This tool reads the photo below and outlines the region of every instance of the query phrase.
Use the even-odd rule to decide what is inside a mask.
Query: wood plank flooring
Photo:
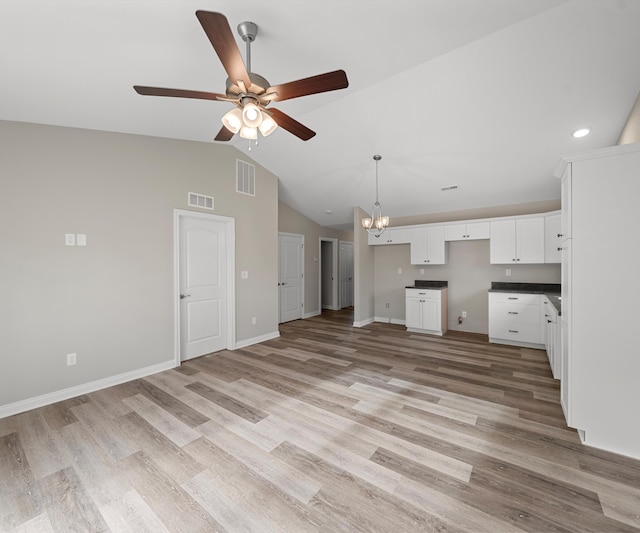
[[[492,345],[482,335],[451,333],[442,338],[407,333],[403,327],[377,323],[355,330],[350,309],[281,325],[281,338],[232,352],[224,351],[187,362],[179,368],[0,420],[0,531],[163,532],[439,532],[458,531],[481,532],[640,532],[640,462],[582,446],[575,431],[566,427],[559,403],[559,389],[542,351]]]

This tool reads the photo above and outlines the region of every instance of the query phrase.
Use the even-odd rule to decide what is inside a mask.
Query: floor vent
[[[238,160],[236,166],[236,191],[239,193],[255,196],[255,166],[244,161]]]
[[[190,192],[188,194],[188,206],[212,210],[214,209],[214,199],[213,197]]]

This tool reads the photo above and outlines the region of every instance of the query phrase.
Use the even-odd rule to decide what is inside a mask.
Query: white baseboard
[[[311,318],[312,317],[321,315],[321,310],[316,310],[318,311],[314,311],[307,313],[303,314],[303,319]]]
[[[8,405],[0,406],[0,418],[11,416],[20,413],[92,392],[144,377],[170,369],[175,368],[175,360],[173,359],[165,362],[94,381],[35,397],[13,403]]]
[[[405,325],[406,321],[401,319],[397,319],[386,317],[380,317],[376,316],[374,319],[375,322],[389,323],[394,324],[401,325]]]
[[[274,332],[268,333],[263,335],[247,339],[240,341],[236,341],[234,349],[239,349],[255,344],[276,338],[280,336],[279,330]]]
[[[362,321],[354,321],[353,323],[353,327],[357,327],[358,328],[363,327],[372,323],[376,320],[373,316],[369,318]]]

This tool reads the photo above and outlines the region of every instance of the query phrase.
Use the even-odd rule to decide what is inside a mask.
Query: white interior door
[[[180,359],[185,360],[227,348],[227,304],[228,292],[226,223],[208,218],[181,216],[179,220],[179,280],[180,302]]]
[[[302,235],[284,234],[279,234],[279,283],[280,323],[302,318],[303,312],[303,286],[304,264],[303,258],[304,246],[304,238]]]
[[[343,308],[353,306],[353,244],[348,242],[340,242],[340,252],[339,256],[340,272],[340,307]]]

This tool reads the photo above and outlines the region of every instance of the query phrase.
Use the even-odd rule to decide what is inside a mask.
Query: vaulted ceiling
[[[368,210],[375,198],[375,154],[380,154],[380,199],[385,213],[393,217],[559,198],[559,182],[551,175],[561,155],[614,145],[640,89],[640,2],[627,0],[338,0],[200,0],[3,0],[0,6],[0,119],[212,142],[231,103],[141,96],[132,90],[134,84],[218,92],[224,92],[226,74],[194,13],[200,9],[225,13],[234,31],[237,24],[250,19],[260,29],[252,50],[252,69],[274,85],[337,69],[346,70],[349,88],[273,104],[318,133],[306,143],[281,129],[249,149],[249,142],[235,137],[230,143],[280,177],[280,198],[323,226],[350,226],[355,205]],[[570,134],[580,126],[592,129],[589,136],[577,140]],[[452,185],[459,188],[444,193],[440,188]],[[246,47],[236,36],[243,56]]]

